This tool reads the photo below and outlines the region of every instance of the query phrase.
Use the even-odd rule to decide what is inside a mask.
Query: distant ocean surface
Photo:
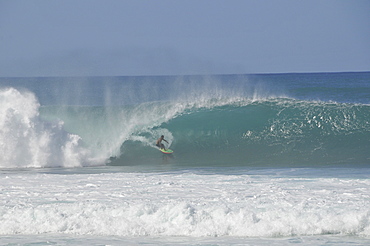
[[[0,78],[0,243],[28,245],[120,245],[124,244],[169,245],[285,245],[289,244],[312,245],[370,245],[370,72],[351,73],[312,73],[244,75],[108,77]],[[169,143],[165,146],[175,151],[170,155],[162,154],[154,144],[162,134]]]

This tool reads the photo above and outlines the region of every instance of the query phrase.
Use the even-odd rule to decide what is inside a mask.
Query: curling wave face
[[[176,162],[180,165],[202,165],[241,166],[277,166],[350,165],[363,165],[367,163],[369,158],[368,151],[370,133],[370,107],[366,105],[359,105],[340,103],[310,102],[291,99],[269,99],[258,101],[237,101],[221,106],[191,109],[171,120],[151,129],[147,132],[134,133],[146,139],[154,138],[152,132],[160,132],[163,128],[170,132],[174,140],[171,146],[176,150]],[[135,160],[144,163],[149,161],[151,152],[144,146],[129,141],[123,145],[123,149],[129,149],[128,153],[124,153],[120,165],[124,165],[125,157],[132,162],[139,153],[145,153]]]

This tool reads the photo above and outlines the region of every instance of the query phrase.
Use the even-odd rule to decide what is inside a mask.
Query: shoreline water
[[[248,241],[258,245],[261,238],[269,242],[276,240],[285,244],[294,238],[303,243],[312,240],[333,240],[339,243],[353,241],[368,242],[370,234],[368,211],[369,203],[370,169],[354,169],[328,171],[324,169],[301,169],[256,170],[241,174],[194,173],[190,171],[147,173],[113,172],[107,173],[96,170],[82,173],[51,169],[47,173],[30,170],[19,173],[11,171],[2,174],[1,212],[3,224],[1,230],[3,235],[15,239],[29,235],[35,235],[46,240],[55,236],[54,240],[61,240],[61,234],[71,239],[71,243],[76,244],[85,237],[87,244],[91,238],[102,240],[112,237],[119,241],[134,240],[134,244],[151,241],[154,237],[158,243],[173,242],[182,237],[178,245],[194,240],[216,242],[223,241],[225,245]]]

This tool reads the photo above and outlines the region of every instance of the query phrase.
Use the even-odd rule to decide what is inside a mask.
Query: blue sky
[[[370,0],[347,1],[339,0],[309,0],[305,1],[287,0],[266,1],[262,0],[146,0],[119,1],[107,0],[0,0],[0,76],[88,76],[218,74],[230,74],[311,72],[370,71]]]

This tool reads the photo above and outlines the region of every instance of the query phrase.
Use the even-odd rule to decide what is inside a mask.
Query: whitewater
[[[262,245],[294,243],[308,245],[326,244],[339,245],[343,244],[364,245],[370,243],[370,175],[370,73],[323,73],[319,74],[284,74],[250,75],[110,77],[62,78],[0,78],[0,85],[0,242],[4,244],[24,244],[112,245],[133,244],[176,245],[242,244]],[[155,147],[155,139],[164,134],[175,154],[165,156]]]

